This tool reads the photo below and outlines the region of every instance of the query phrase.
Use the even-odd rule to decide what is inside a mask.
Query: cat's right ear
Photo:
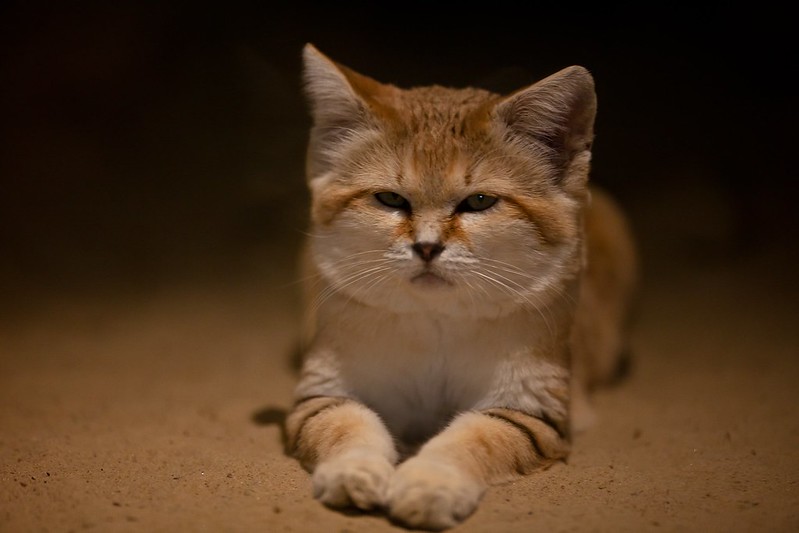
[[[391,88],[331,60],[309,43],[305,45],[303,52],[305,89],[310,104],[313,126],[309,147],[308,176],[312,178],[321,174],[326,170],[340,145],[362,132],[374,128],[377,111],[381,106],[377,101]]]
[[[593,78],[585,68],[578,66],[570,66],[548,77],[503,99],[496,107],[496,115],[507,128],[511,139],[519,140],[535,153],[543,156],[551,162],[555,170],[552,180],[569,190],[579,193],[584,190],[588,176],[594,122],[596,111],[596,97]]]

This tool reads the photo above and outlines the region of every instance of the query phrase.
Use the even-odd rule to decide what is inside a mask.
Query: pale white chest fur
[[[547,331],[536,327],[534,317],[525,308],[496,318],[470,316],[466,314],[451,316],[433,312],[399,313],[368,306],[338,294],[327,303],[314,344],[308,355],[298,391],[299,398],[320,395],[353,397],[370,407],[380,416],[394,435],[409,442],[422,440],[441,429],[456,413],[468,410],[507,407],[556,418],[564,418],[567,406],[555,391],[565,391],[568,387],[568,372],[560,365],[550,361],[536,348],[544,343]]]

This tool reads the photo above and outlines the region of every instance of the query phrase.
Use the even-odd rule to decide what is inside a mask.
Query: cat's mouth
[[[411,282],[418,285],[426,287],[437,287],[451,285],[451,282],[440,275],[429,270],[425,270],[411,278]]]

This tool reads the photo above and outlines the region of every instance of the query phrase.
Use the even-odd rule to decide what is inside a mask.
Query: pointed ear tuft
[[[578,66],[571,66],[505,98],[496,106],[496,116],[508,127],[511,136],[528,144],[538,153],[543,151],[556,167],[559,181],[567,181],[574,178],[584,182],[587,178],[596,109],[596,99],[593,78],[585,68]]]
[[[365,113],[364,102],[360,99],[351,85],[341,67],[317,50],[311,43],[305,45],[303,52],[305,89],[310,102],[312,115],[315,125],[324,128],[340,126],[360,121]]]
[[[375,126],[375,119],[381,106],[377,102],[381,95],[391,88],[335,62],[317,50],[312,44],[308,43],[303,50],[304,76],[306,94],[310,103],[313,126],[309,148],[308,169],[309,177],[324,171],[339,144],[361,131]]]

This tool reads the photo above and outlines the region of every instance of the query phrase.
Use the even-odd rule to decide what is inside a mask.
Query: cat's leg
[[[418,454],[400,465],[392,478],[388,494],[389,513],[392,518],[408,526],[436,530],[445,529],[456,525],[471,514],[488,486],[528,473],[565,457],[568,451],[568,442],[555,425],[547,421],[511,409],[490,409],[477,412],[467,412],[460,415],[444,430],[422,447]]]
[[[286,423],[289,449],[312,474],[314,496],[326,505],[337,508],[353,506],[365,510],[384,506],[389,482],[393,474],[397,458],[397,452],[389,432],[375,413],[363,405],[353,400],[339,397],[315,397],[299,402],[288,417]]]

